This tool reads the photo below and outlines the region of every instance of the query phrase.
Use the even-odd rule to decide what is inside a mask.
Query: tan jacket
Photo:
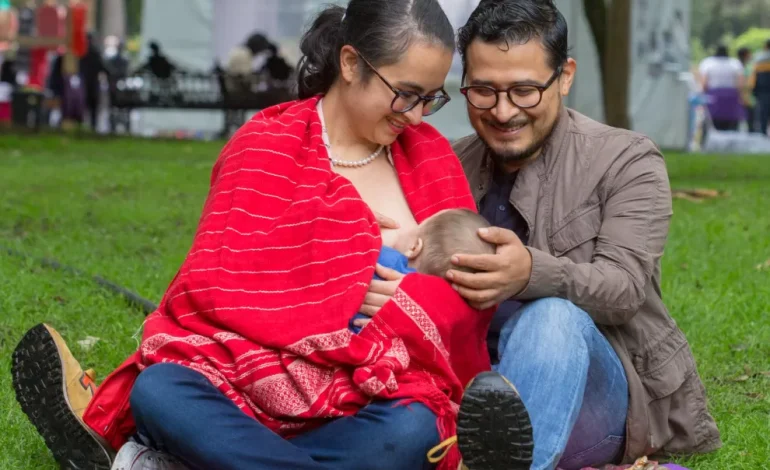
[[[641,456],[662,453],[708,452],[721,447],[719,432],[707,409],[706,395],[687,341],[663,304],[660,286],[661,266],[672,210],[671,194],[665,163],[654,143],[642,135],[606,126],[565,108],[543,154],[519,172],[509,200],[527,222],[529,234],[528,246],[533,262],[531,281],[517,299],[526,300],[548,297],[568,299],[589,313],[610,342],[622,361],[628,379],[630,396],[624,463]],[[455,142],[454,148],[463,165],[477,204],[488,190],[492,166],[484,145],[475,134]]]

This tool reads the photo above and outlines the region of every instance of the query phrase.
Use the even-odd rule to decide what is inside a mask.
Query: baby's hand
[[[376,269],[376,273],[384,280],[379,280],[373,279],[366,295],[362,306],[360,312],[370,317],[374,317],[382,307],[395,293],[401,281],[405,275],[396,271],[377,264]],[[371,320],[358,319],[353,322],[358,326],[363,326]]]

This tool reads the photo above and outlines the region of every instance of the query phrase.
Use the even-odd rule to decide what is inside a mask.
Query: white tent
[[[159,42],[168,56],[183,67],[195,70],[210,70],[216,60],[224,62],[229,50],[255,31],[261,31],[281,45],[282,53],[290,60],[298,59],[297,43],[304,27],[328,0],[144,0],[142,35],[144,43],[154,40]],[[634,129],[650,136],[663,148],[685,148],[687,144],[688,124],[688,85],[678,77],[689,69],[689,32],[690,0],[634,0],[632,18],[632,79],[629,111]],[[557,4],[569,22],[572,53],[578,63],[577,80],[567,101],[567,105],[600,121],[603,117],[600,79],[596,50],[580,2],[576,0],[557,0]],[[222,113],[200,112],[155,111],[143,113],[142,125],[147,129],[165,129],[218,130],[222,124]],[[465,115],[465,101],[459,93],[460,67],[458,58],[447,81],[447,88],[453,99],[445,110],[428,119],[451,140],[473,132]],[[454,26],[459,28],[465,21],[479,0],[440,0]],[[345,0],[337,0],[332,3],[345,4]]]

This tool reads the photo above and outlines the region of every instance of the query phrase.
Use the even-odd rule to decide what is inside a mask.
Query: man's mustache
[[[522,126],[528,124],[530,120],[520,120],[522,119],[517,120],[513,119],[507,122],[500,122],[496,120],[492,119],[485,119],[484,122],[489,125],[494,126],[498,128],[504,129],[508,129]]]

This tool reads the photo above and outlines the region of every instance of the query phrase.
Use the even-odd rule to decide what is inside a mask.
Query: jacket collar
[[[541,155],[531,163],[520,170],[509,199],[512,204],[527,222],[530,234],[534,231],[537,208],[540,203],[540,188],[543,182],[547,180],[554,168],[559,157],[563,152],[571,125],[571,117],[567,108],[562,105],[557,122],[550,136],[544,146]],[[479,161],[481,165],[479,175],[481,179],[480,185],[483,189],[478,194],[478,201],[485,194],[491,181],[494,164],[487,148]],[[476,136],[480,143],[480,139]]]

